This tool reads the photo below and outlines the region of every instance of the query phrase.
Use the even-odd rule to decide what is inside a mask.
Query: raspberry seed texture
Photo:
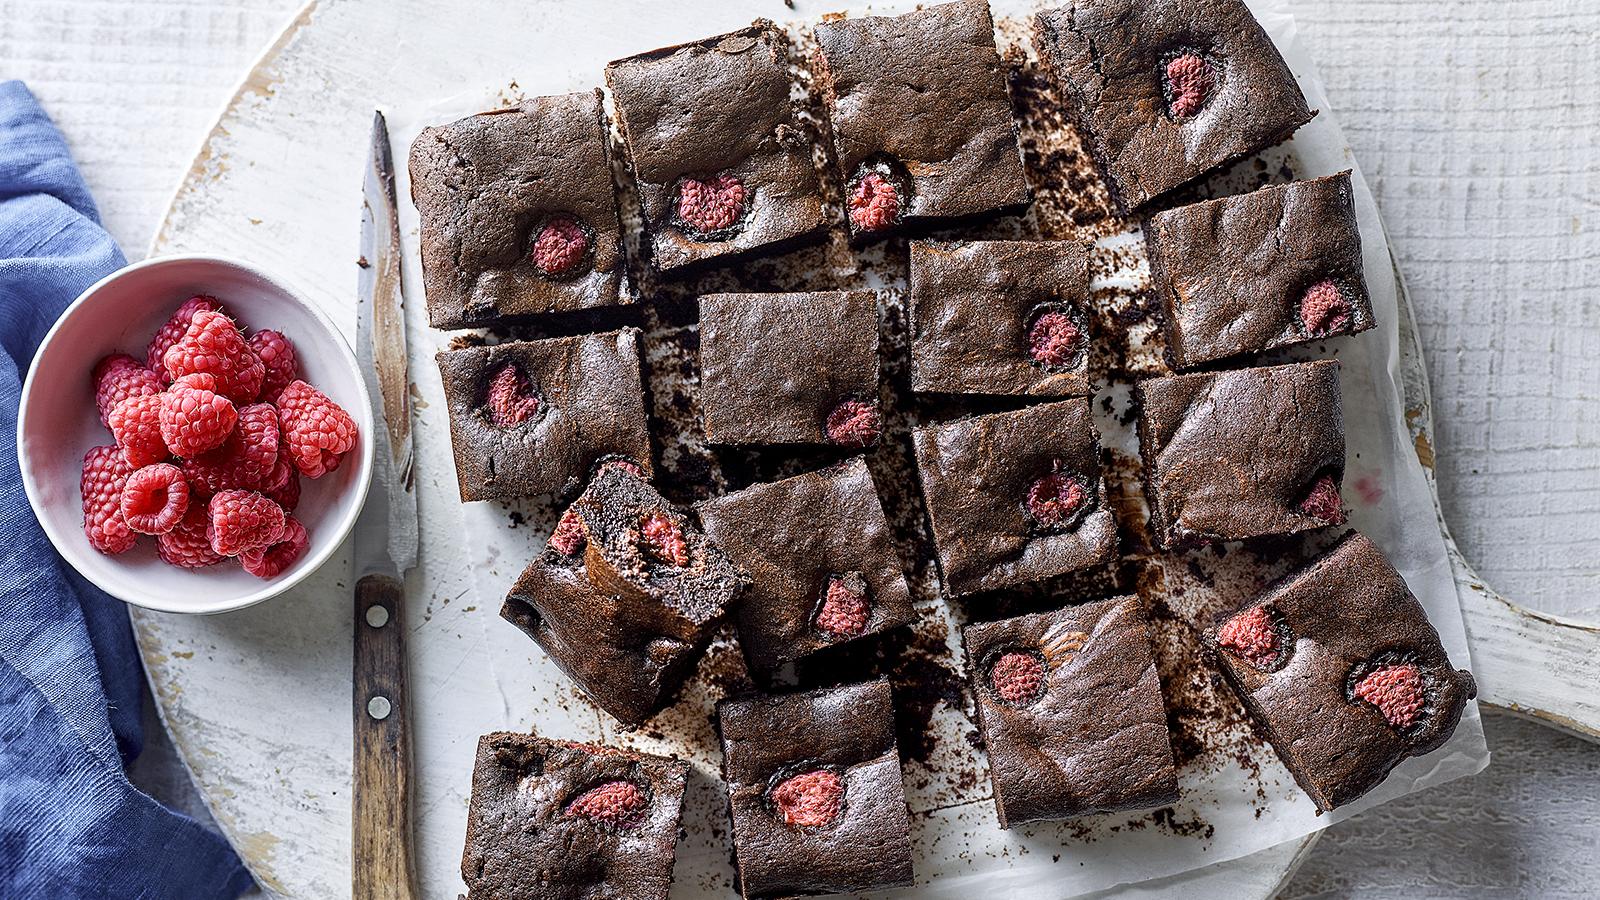
[[[1194,53],[1186,53],[1170,59],[1165,68],[1166,79],[1169,93],[1169,113],[1173,119],[1189,118],[1199,112],[1210,98],[1214,84],[1214,76],[1210,66],[1204,58]]]
[[[695,236],[706,238],[714,237],[736,225],[743,218],[748,192],[742,180],[730,174],[724,173],[704,180],[687,176],[680,182],[675,207],[676,216],[683,226]]]
[[[1014,705],[1025,705],[1037,699],[1044,692],[1045,668],[1043,660],[1037,653],[1014,650],[1001,654],[990,669],[989,681],[992,688],[1004,702]]]
[[[1355,684],[1352,692],[1354,697],[1377,707],[1389,724],[1403,730],[1416,723],[1421,716],[1425,697],[1424,680],[1418,667],[1409,663],[1396,663],[1381,666],[1370,671]]]
[[[818,769],[789,777],[771,789],[769,799],[781,820],[791,826],[811,828],[824,826],[837,819],[843,808],[844,782],[838,773],[825,769]]]

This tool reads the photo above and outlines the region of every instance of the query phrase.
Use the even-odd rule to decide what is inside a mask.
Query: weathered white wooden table
[[[1600,184],[1600,155],[1587,139],[1600,117],[1595,39],[1600,9],[1580,3],[1329,2],[1295,4],[1346,128],[1371,179],[1412,290],[1435,390],[1442,500],[1467,555],[1495,587],[1538,608],[1600,618],[1600,557],[1590,536],[1600,516],[1600,324],[1593,217]],[[0,0],[0,57],[9,64],[3,75],[27,78],[66,130],[118,237],[137,255],[195,144],[251,58],[293,11],[294,0],[250,0],[227,8],[186,0],[115,3],[74,0]],[[1381,808],[1332,830],[1287,892],[1297,896],[1350,891],[1444,895],[1489,888],[1531,895],[1587,894],[1600,871],[1593,848],[1600,807],[1592,787],[1600,759],[1595,748],[1518,721],[1491,718],[1496,764],[1480,778]],[[292,629],[276,652],[292,651]],[[292,782],[292,771],[266,775]]]

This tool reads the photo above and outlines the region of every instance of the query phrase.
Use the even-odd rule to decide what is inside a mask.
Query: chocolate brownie
[[[831,444],[858,449],[875,443],[881,431],[878,403],[879,371],[879,332],[875,295],[864,291],[822,291],[805,293],[761,294],[713,294],[700,297],[701,402],[706,439],[713,444]]]
[[[1151,651],[1148,623],[1136,597],[1124,596],[1054,611],[964,627],[963,638],[1001,829],[1034,821],[1164,805],[1178,799],[1177,781],[1160,684]]]
[[[436,356],[447,401],[460,494],[463,501],[575,493],[600,460],[626,457],[648,475],[651,470],[650,444],[642,390],[638,330],[629,328],[611,332],[528,342],[511,342],[441,352]]]
[[[691,673],[714,630],[747,583],[747,576],[702,532],[623,463],[607,463],[559,522],[544,551],[531,561],[506,598],[500,615],[531,636],[595,703],[626,725],[638,725],[666,705]]]
[[[688,765],[673,759],[582,743],[546,740],[530,734],[495,732],[479,738],[461,872],[469,890],[468,900],[596,900],[625,897],[629,900],[666,900],[671,881]]]
[[[816,25],[818,80],[828,104],[835,159],[845,188],[847,211],[852,233],[859,238],[886,234],[903,225],[1019,209],[1031,200],[1005,84],[1006,75],[994,43],[993,22],[986,0],[959,0],[896,16],[830,20]]]
[[[1164,548],[1299,532],[1344,522],[1340,488],[1346,463],[1338,361],[1325,361],[1148,379],[1137,384],[1138,428],[1152,535]]]
[[[1278,50],[1242,0],[1080,0],[1036,15],[1033,41],[1041,61],[1062,89],[1072,115],[1117,197],[1133,209],[1228,163],[1285,140],[1315,115]]]
[[[797,106],[791,98],[790,46],[783,32],[764,19],[745,29],[692,43],[662,49],[610,63],[605,69],[638,188],[658,270],[669,270],[819,236],[826,222],[810,136],[797,118]]]
[[[1373,316],[1362,273],[1361,243],[1348,171],[1333,176],[1260,189],[1252,193],[1198,203],[1159,213],[1148,219],[1145,229],[1154,288],[1165,305],[1170,363],[1180,369],[1263,350],[1371,329]]]
[[[425,292],[430,322],[437,329],[462,328],[632,302],[618,290],[623,265],[619,223],[599,91],[530,99],[514,107],[471,116],[448,125],[426,128],[412,145],[409,166],[413,201],[419,212]]]
[[[908,812],[896,740],[890,686],[883,680],[830,689],[769,698],[722,701],[717,708],[724,755],[723,774],[728,786],[735,855],[742,894],[747,900],[876,890],[912,884],[913,868]]]
[[[858,457],[838,466],[750,488],[700,503],[696,508],[708,534],[725,549],[733,561],[751,574],[752,586],[739,608],[740,643],[753,670],[768,676],[779,666],[815,652],[913,622],[915,615],[891,532],[866,461]]]
[[[1422,607],[1381,551],[1366,537],[1354,531],[1303,570],[1284,579],[1206,635],[1218,652],[1223,670],[1303,790],[1323,812],[1352,801],[1383,782],[1394,767],[1408,757],[1422,755],[1444,744],[1455,730],[1467,701],[1477,694],[1471,673],[1454,669]]]
[[[956,244],[918,241],[910,245],[909,307],[913,391],[958,394],[1021,394],[1047,396],[1073,396],[1089,394],[1087,309],[1089,301],[1088,255],[1083,246],[1068,242],[981,241]]]
[[[1098,439],[1087,399],[1078,398],[916,428],[913,436],[921,483],[947,593],[960,595],[1049,577],[1112,561],[1117,551],[1116,528],[1100,475]]]

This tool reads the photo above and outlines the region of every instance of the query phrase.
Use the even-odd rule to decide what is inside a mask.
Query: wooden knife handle
[[[413,900],[418,897],[412,848],[411,771],[403,583],[384,574],[361,577],[355,588],[355,634],[353,663],[354,709],[353,713],[354,769],[352,824],[352,900]]]

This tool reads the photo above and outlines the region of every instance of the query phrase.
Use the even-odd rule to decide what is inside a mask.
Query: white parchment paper
[[[927,764],[908,762],[906,776],[917,853],[917,887],[892,896],[942,898],[1064,898],[1124,883],[1167,876],[1239,857],[1299,837],[1389,799],[1482,770],[1489,760],[1476,704],[1470,704],[1451,742],[1428,756],[1406,762],[1380,787],[1350,806],[1321,817],[1268,748],[1237,735],[1226,753],[1207,753],[1180,768],[1180,803],[1156,815],[1114,816],[999,831],[986,779],[960,776],[986,770],[982,755],[966,741],[973,724],[962,711],[941,706],[932,720],[939,739]],[[724,798],[717,776],[720,757],[708,716],[719,693],[712,678],[696,678],[676,705],[639,732],[627,733],[588,703],[530,640],[494,616],[476,615],[455,628],[425,630],[414,650],[414,675],[430,695],[451,697],[447,712],[417,725],[418,754],[429,776],[420,780],[420,863],[430,896],[455,896],[476,736],[495,729],[534,730],[548,736],[602,741],[683,757],[693,765],[673,896],[678,899],[735,897]],[[1367,280],[1378,325],[1364,335],[1327,342],[1325,350],[1341,359],[1348,456],[1344,487],[1351,523],[1381,545],[1427,610],[1455,664],[1469,666],[1469,655],[1453,580],[1428,485],[1404,423],[1399,381],[1398,293],[1378,212],[1290,17],[1276,1],[1250,4],[1283,53],[1318,116],[1272,159],[1290,159],[1296,177],[1309,178],[1353,168]],[[599,84],[606,60],[740,27],[767,8],[721,0],[642,15],[629,43],[617,44],[614,30],[586,33],[580,18],[551,25],[572,30],[571,39],[549,52],[508,64],[504,79],[388,111],[397,161],[424,127],[504,104],[515,97],[577,90]],[[462,506],[462,550],[471,556],[477,597],[447,598],[440,604],[493,609],[545,536],[541,521],[491,502]],[[398,186],[410,315],[423,318],[417,219],[402,161]],[[1038,6],[1018,0],[995,0],[1003,43]],[[958,621],[942,603],[919,608],[925,619],[943,627],[959,667]],[[1107,414],[1100,421],[1106,446],[1134,454],[1132,431]],[[1101,286],[1138,286],[1146,276],[1141,262],[1103,276]],[[1121,257],[1141,257],[1135,234],[1102,240]],[[844,6],[851,14],[904,12],[909,2]],[[424,410],[425,428],[448,429],[443,407]],[[423,367],[413,377],[431,383],[438,373]],[[594,15],[623,14],[595,4]],[[441,349],[451,336],[432,331]]]

